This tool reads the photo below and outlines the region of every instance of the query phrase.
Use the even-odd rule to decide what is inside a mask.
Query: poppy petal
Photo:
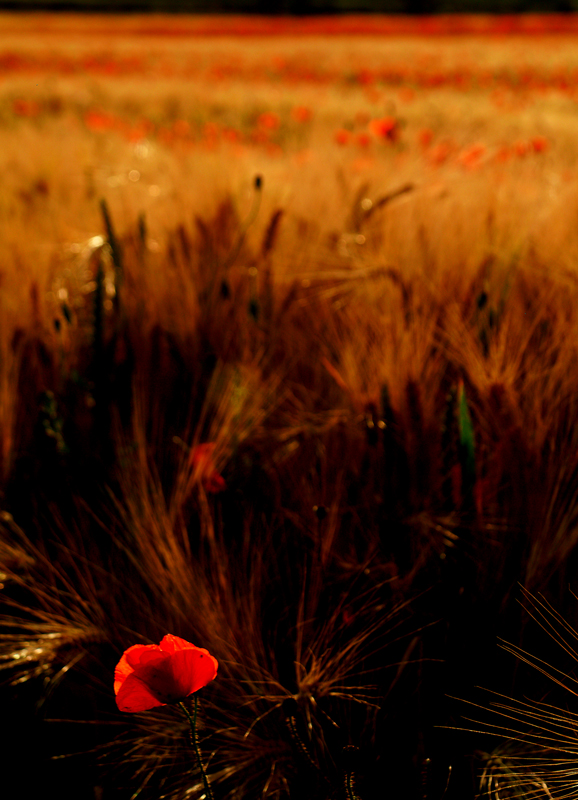
[[[143,651],[138,657],[138,662],[135,666],[135,671],[145,670],[149,668],[162,668],[163,663],[170,658],[170,654],[162,651],[157,646],[155,650]]]
[[[117,698],[117,704],[120,710],[132,712],[142,711],[183,700],[192,693],[205,686],[217,676],[218,661],[205,648],[199,648],[179,637],[167,634],[159,645],[135,645],[127,649],[121,658],[115,670],[114,690]]]
[[[134,667],[131,661],[134,661],[135,654],[140,652],[144,647],[155,647],[157,646],[133,645],[124,652],[115,669],[114,678],[114,690],[116,694],[124,681],[134,671]]]
[[[145,654],[152,653],[158,657],[163,658],[158,645],[134,645],[125,651],[115,669],[114,679],[114,689],[116,695],[123,683],[141,664],[144,657],[146,661],[151,659]]]
[[[218,661],[205,650],[200,648],[179,651],[171,657],[171,667],[174,689],[181,697],[185,697],[205,686],[216,677],[218,666]]]
[[[115,694],[117,694],[121,686],[128,677],[134,671],[127,661],[124,654],[115,669],[114,676],[114,688]]]
[[[213,472],[213,473],[204,479],[203,483],[205,490],[211,493],[217,493],[226,489],[226,484],[223,478],[217,472]]]
[[[128,665],[134,670],[142,663],[142,659],[146,658],[145,654],[152,653],[159,653],[160,649],[158,645],[134,645],[125,652],[123,658],[125,658]]]
[[[120,711],[127,712],[139,712],[148,710],[165,704],[152,694],[147,685],[140,679],[134,675],[130,675],[126,679],[118,691],[116,698],[117,705]]]
[[[159,647],[161,650],[167,653],[174,653],[181,650],[194,649],[196,646],[181,638],[171,634],[166,634],[160,642]]]

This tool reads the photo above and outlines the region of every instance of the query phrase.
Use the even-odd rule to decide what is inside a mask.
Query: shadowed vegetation
[[[575,753],[573,711],[526,663],[552,647],[535,619],[567,643],[577,625],[574,598],[578,514],[576,202],[571,121],[560,122],[569,99],[549,96],[549,126],[560,133],[548,153],[531,113],[519,122],[529,149],[498,159],[499,125],[482,86],[478,120],[455,124],[454,108],[472,109],[472,97],[435,88],[417,111],[368,114],[367,79],[349,78],[347,120],[339,84],[310,133],[308,106],[269,108],[262,95],[244,112],[239,86],[231,90],[230,105],[194,111],[164,84],[150,91],[148,111],[156,120],[137,134],[119,124],[121,114],[138,118],[146,93],[141,85],[130,101],[101,77],[88,89],[113,111],[93,111],[74,86],[77,75],[56,103],[27,107],[6,89],[11,111],[0,117],[7,173],[0,272],[0,564],[2,587],[0,678],[11,736],[4,785],[14,797],[31,758],[43,760],[27,787],[34,794],[55,786],[65,798],[183,798],[201,796],[204,786],[187,741],[187,723],[171,705],[133,716],[117,711],[112,686],[114,667],[125,648],[174,634],[210,651],[219,661],[218,676],[200,694],[199,742],[215,798],[457,798],[568,797]],[[468,703],[484,707],[479,685],[502,697],[490,718],[466,734]],[[461,138],[441,161],[417,127],[421,116],[439,138]],[[56,155],[63,142],[85,170],[67,174]],[[492,151],[468,147],[479,132],[495,139]]]

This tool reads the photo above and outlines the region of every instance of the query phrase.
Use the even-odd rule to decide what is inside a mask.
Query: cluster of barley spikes
[[[526,646],[529,627],[515,599],[520,584],[564,603],[572,576],[577,535],[576,286],[567,276],[547,275],[529,249],[506,263],[491,252],[471,270],[434,271],[426,228],[419,232],[424,262],[407,276],[371,248],[371,229],[410,186],[376,201],[371,221],[360,192],[350,216],[368,243],[363,259],[345,248],[339,230],[298,256],[294,243],[314,238],[307,222],[275,207],[261,229],[255,224],[264,184],[255,180],[253,207],[243,210],[229,197],[211,215],[178,224],[153,248],[145,218],[120,237],[106,203],[102,203],[103,231],[66,265],[69,284],[49,294],[31,278],[26,323],[0,328],[2,608],[0,650],[3,706],[10,737],[0,780],[4,797],[33,797],[57,789],[59,798],[194,798],[203,795],[202,781],[187,743],[186,725],[172,705],[134,716],[117,711],[112,690],[113,671],[121,652],[134,643],[156,643],[168,632],[208,649],[219,660],[218,678],[202,691],[199,730],[205,768],[216,798],[472,798],[484,790],[502,798],[555,794],[548,775],[559,781],[561,798],[571,794],[574,712],[555,712],[551,705],[500,707],[524,726],[528,712],[568,758],[519,768],[502,751],[488,755],[488,731],[464,734],[464,701],[475,702],[475,686],[532,695],[533,679],[501,657],[497,637]],[[208,444],[219,483],[208,481],[193,456],[198,445]],[[75,293],[74,276],[89,282]],[[516,778],[504,783],[505,766]]]

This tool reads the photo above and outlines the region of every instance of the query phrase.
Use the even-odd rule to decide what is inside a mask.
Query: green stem
[[[348,800],[361,800],[355,792],[355,780],[353,772],[347,772],[345,779],[345,789]]]
[[[205,789],[205,796],[206,800],[214,800],[214,797],[202,763],[196,724],[198,705],[198,699],[196,694],[194,697],[194,709],[192,718],[183,701],[178,703],[187,717],[191,728],[191,741],[196,753],[198,763],[202,776]]]
[[[356,774],[359,757],[358,755],[359,751],[357,747],[350,745],[343,747],[345,775],[345,792],[347,800],[361,800],[361,799],[355,790]]]

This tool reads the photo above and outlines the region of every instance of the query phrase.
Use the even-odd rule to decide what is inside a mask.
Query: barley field
[[[0,334],[0,693],[10,742],[3,753],[0,794],[24,799],[53,794],[61,800],[316,799],[560,800],[576,796],[578,476],[578,19],[567,17],[329,18],[90,17],[0,14]],[[115,704],[114,669],[128,647],[160,642],[169,633],[208,650],[218,661],[218,676],[199,692],[198,735],[207,787],[175,702],[128,714]]]

